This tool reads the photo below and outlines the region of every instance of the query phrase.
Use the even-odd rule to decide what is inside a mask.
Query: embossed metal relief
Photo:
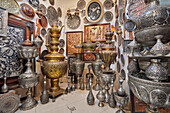
[[[6,37],[7,36],[7,32],[8,18],[8,11],[5,9],[1,7],[0,8],[0,37]]]
[[[110,23],[104,23],[106,24],[101,24],[87,25],[84,26],[84,41],[86,42],[88,38],[91,38],[91,41],[96,41],[94,42],[99,41],[105,41],[105,33],[110,30]]]
[[[19,75],[21,72],[23,68],[23,66],[21,61],[22,60],[18,58],[18,56],[15,45],[21,44],[24,40],[25,36],[25,30],[22,28],[18,28],[10,26],[8,26],[8,29],[7,38],[3,39],[1,37],[0,42],[0,60],[1,64],[0,62],[1,67],[0,72],[0,77],[1,77],[5,74],[7,70],[6,69],[7,65],[9,67],[10,75],[6,75],[11,77],[15,76],[19,76]]]
[[[82,43],[83,39],[82,40],[83,34],[83,32],[82,31],[79,31],[75,32],[67,32],[66,35],[67,40],[66,43],[67,43],[66,46],[67,51],[66,52],[67,55],[74,55],[72,54],[77,52],[77,50],[74,46],[74,45],[78,45]]]

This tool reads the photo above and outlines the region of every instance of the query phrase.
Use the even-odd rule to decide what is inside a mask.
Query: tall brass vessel
[[[62,54],[58,53],[58,48],[60,35],[62,28],[60,30],[57,25],[53,25],[51,29],[50,28],[51,36],[51,52],[45,56],[42,63],[42,68],[43,66],[44,73],[47,77],[47,78],[51,79],[51,89],[50,87],[49,92],[50,96],[54,99],[57,96],[63,94],[64,90],[59,87],[59,79],[61,76],[66,74],[67,70],[67,63],[65,62],[65,58]]]

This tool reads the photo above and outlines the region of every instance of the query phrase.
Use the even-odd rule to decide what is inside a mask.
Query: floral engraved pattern
[[[24,39],[25,30],[23,29],[10,26],[8,26],[8,28],[7,37],[5,38],[0,38],[0,78],[2,78],[4,74],[6,74],[7,71],[9,73],[8,77],[19,76],[20,73],[23,68],[23,67],[21,59],[18,58],[17,50],[16,50],[17,48],[15,46],[22,43]]]

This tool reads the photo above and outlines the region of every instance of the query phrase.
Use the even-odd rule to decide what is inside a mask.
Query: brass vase
[[[110,66],[113,62],[114,64],[115,58],[116,60],[117,52],[115,50],[115,48],[112,41],[113,32],[110,31],[105,33],[106,39],[106,44],[105,44],[103,48],[102,46],[101,57],[102,59],[106,66],[105,72],[106,71],[112,70],[110,68]]]
[[[47,77],[47,78],[51,79],[51,88],[49,90],[49,94],[52,98],[53,100],[53,102],[55,97],[64,93],[64,89],[61,89],[59,86],[59,79],[61,76],[66,74],[67,70],[67,63],[65,62],[65,58],[62,54],[58,53],[58,48],[60,35],[62,28],[60,29],[59,30],[57,25],[53,25],[51,29],[50,28],[51,36],[50,34],[51,38],[51,52],[45,56],[44,57],[42,64],[43,64],[42,69],[43,67],[44,73]]]

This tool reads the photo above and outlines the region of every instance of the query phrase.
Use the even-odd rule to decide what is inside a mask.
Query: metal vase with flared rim
[[[80,89],[80,77],[82,76],[84,68],[85,63],[81,60],[82,58],[82,53],[74,53],[76,57],[76,59],[73,63],[73,69],[75,73],[77,76],[77,81],[78,79],[77,85],[77,89]]]
[[[40,95],[40,100],[42,104],[45,104],[49,102],[49,95],[46,88],[47,81],[46,80],[46,76],[44,76],[44,89],[41,96]]]
[[[92,90],[92,82],[93,82],[91,78],[90,81],[90,90],[87,97],[87,101],[88,105],[94,105],[95,100]]]
[[[114,81],[116,80],[112,79],[111,84],[111,92],[108,104],[109,104],[110,107],[113,108],[116,106],[116,101],[114,95],[113,88],[114,90]]]
[[[109,84],[110,84],[112,79],[116,80],[114,79],[116,79],[116,75],[114,71],[110,70],[111,71],[103,71],[99,73],[100,79],[100,80],[105,87],[104,90],[105,88],[105,102],[108,103],[109,101],[110,96],[109,91],[110,87],[109,89]]]
[[[81,79],[81,84],[80,89],[83,90],[84,90],[84,76],[82,76]]]
[[[4,83],[2,87],[1,88],[1,92],[3,93],[7,93],[9,89],[8,90],[7,81],[7,72],[4,76]]]
[[[104,64],[101,59],[100,57],[100,53],[94,53],[96,61],[95,59],[95,62],[92,62],[92,69],[96,77],[97,77],[95,85],[94,84],[93,88],[95,91],[99,91],[101,88],[99,81],[99,73],[97,72],[101,71],[101,67],[103,63]]]
[[[24,111],[27,110],[31,109],[37,106],[38,102],[34,99],[33,100],[32,95],[31,88],[28,88],[28,91],[27,96],[28,94],[27,98],[21,106],[20,109]]]
[[[100,107],[104,107],[105,95],[103,92],[103,91],[102,87],[97,94],[96,97],[99,101],[98,106]]]

